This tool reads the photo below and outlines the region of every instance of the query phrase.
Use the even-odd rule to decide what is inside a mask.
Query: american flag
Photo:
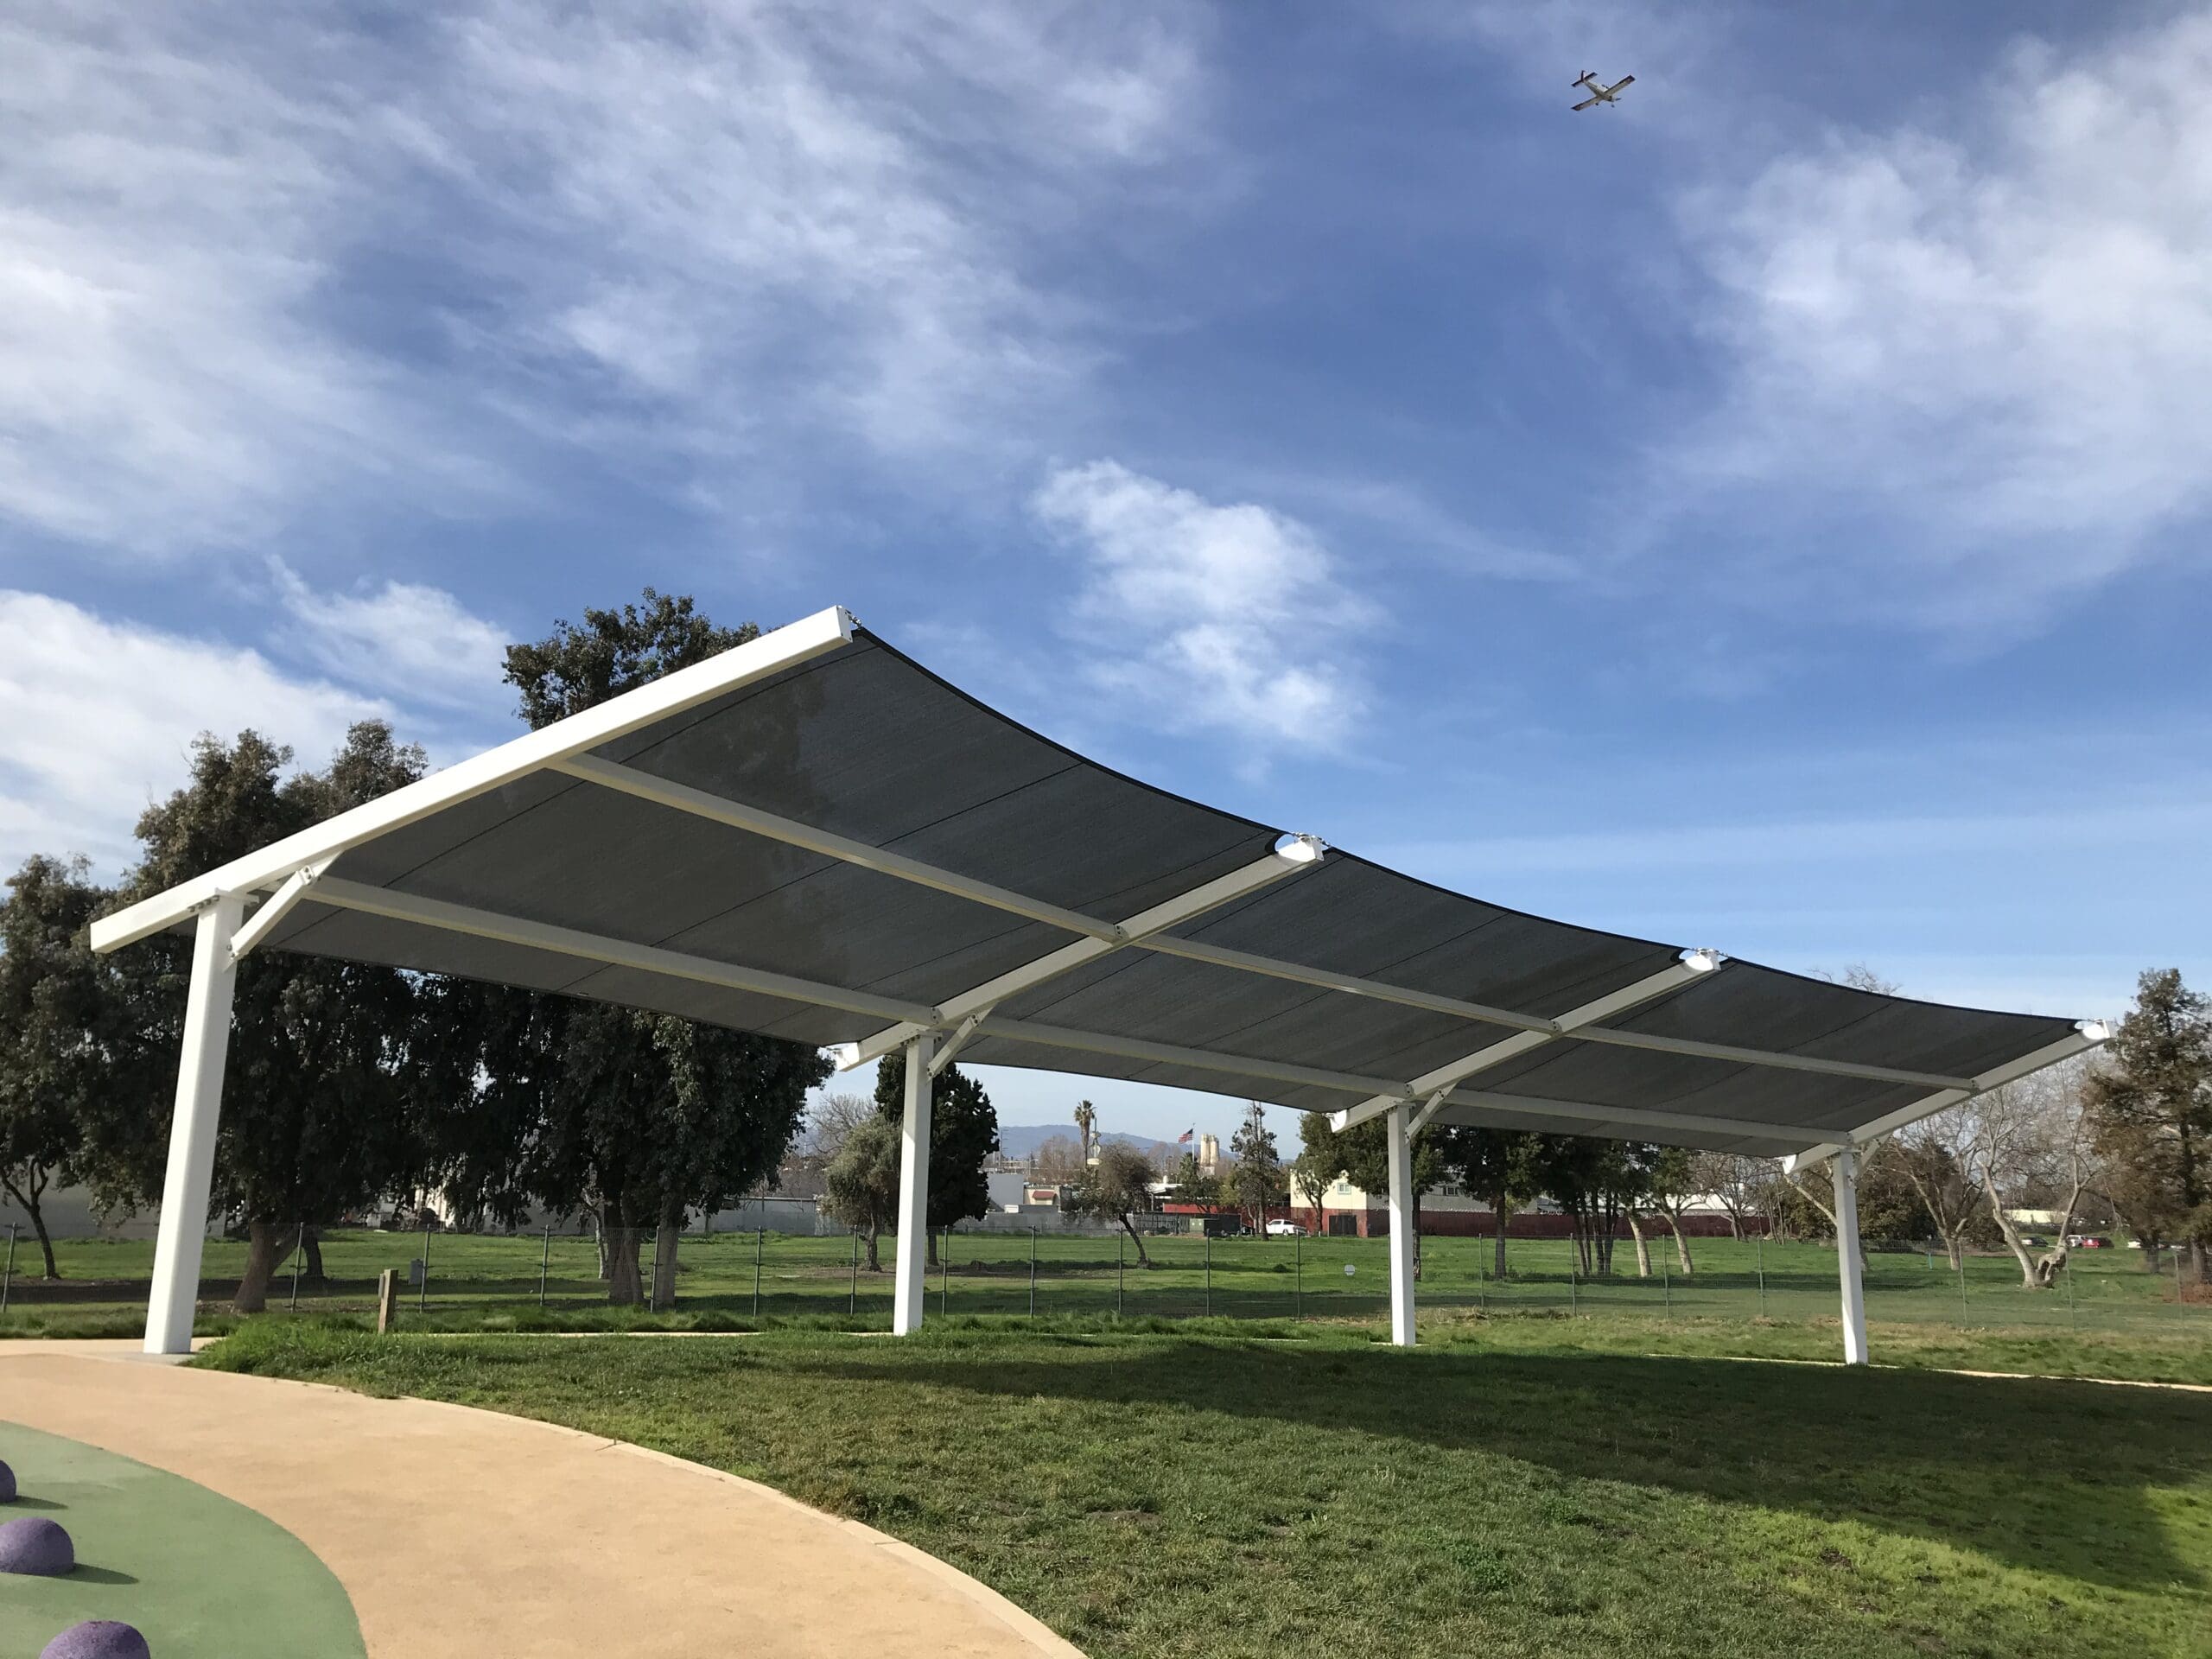
[[[1178,1139],[1178,1145],[1187,1144],[1192,1141],[1195,1132],[1194,1127],[1185,1130]]]

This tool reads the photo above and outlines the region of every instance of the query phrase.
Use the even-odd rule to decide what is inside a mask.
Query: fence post
[[[1571,1316],[1579,1317],[1579,1265],[1574,1254],[1574,1246],[1570,1242],[1570,1288]]]
[[[19,1224],[10,1223],[9,1231],[9,1239],[4,1268],[0,1268],[0,1314],[5,1314],[12,1277],[12,1265],[15,1255]]]
[[[386,1268],[380,1272],[378,1282],[376,1332],[380,1336],[387,1333],[396,1326],[399,1293],[397,1268]]]
[[[856,1227],[851,1233],[852,1246],[851,1252],[851,1287],[849,1300],[849,1316],[856,1316],[857,1306],[857,1281],[859,1251],[859,1239]]]
[[[1294,1285],[1294,1305],[1296,1319],[1302,1321],[1302,1234],[1294,1235],[1295,1277]]]
[[[1116,1310],[1117,1319],[1122,1316],[1125,1304],[1125,1274],[1126,1233],[1116,1231],[1117,1250]]]
[[[549,1225],[544,1229],[541,1258],[541,1270],[538,1296],[538,1306],[542,1311],[546,1305],[548,1277],[550,1270],[550,1249],[552,1228]]]
[[[2069,1318],[2069,1329],[2078,1330],[2072,1281],[2071,1255],[2070,1251],[2062,1263],[2062,1272],[2065,1281]]]
[[[2177,1313],[2185,1315],[2186,1312],[2182,1267],[2183,1249],[2177,1244],[2172,1253]]]
[[[423,1312],[427,1304],[427,1288],[429,1276],[431,1227],[426,1224],[424,1230],[424,1241],[423,1256],[423,1274],[418,1293],[418,1313]]]
[[[1964,1250],[1962,1246],[1959,1250],[1956,1259],[1961,1310],[1960,1323],[1962,1329],[1966,1327],[1968,1322],[1966,1281],[1964,1269]]]
[[[757,1323],[760,1314],[762,1259],[765,1243],[765,1226],[756,1230],[756,1244],[755,1266],[753,1300],[753,1316]]]
[[[1756,1236],[1755,1247],[1758,1276],[1758,1317],[1765,1318],[1765,1306],[1763,1253],[1764,1234]]]
[[[1038,1262],[1038,1230],[1033,1227],[1030,1230],[1032,1249],[1031,1252],[1028,1296],[1028,1318],[1033,1321],[1036,1310],[1036,1296]]]
[[[304,1253],[304,1223],[299,1225],[296,1243],[289,1311],[296,1312],[300,1276]]]
[[[1211,1314],[1210,1249],[1211,1235],[1210,1230],[1204,1230],[1202,1223],[1202,1235],[1203,1266],[1205,1293],[1205,1310],[1206,1316],[1210,1318]]]
[[[1666,1266],[1662,1260],[1662,1265],[1663,1317],[1670,1322],[1671,1317],[1671,1298],[1670,1278]]]

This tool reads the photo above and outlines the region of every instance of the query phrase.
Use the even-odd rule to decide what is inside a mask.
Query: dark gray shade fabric
[[[975,702],[864,631],[841,649],[603,745],[595,757],[1113,924],[1270,857],[1280,831],[1164,792],[1083,759]],[[340,854],[327,874],[349,883],[933,1008],[1072,942],[1070,931],[550,770],[437,810]],[[962,1058],[1131,1079],[1325,1110],[1356,1104],[1372,1079],[1395,1089],[1514,1034],[1517,1027],[1132,945],[1003,999]],[[1324,861],[1169,930],[1171,938],[1526,1016],[1554,1019],[1671,969],[1679,948],[1550,921],[1492,906],[1332,851]],[[1441,1118],[1770,1152],[1800,1149],[1911,1104],[1927,1087],[1560,1038],[1484,1071]],[[2071,1021],[1926,1005],[1732,962],[1599,1027],[1968,1078],[2064,1039]],[[881,1014],[740,989],[321,902],[312,887],[267,945],[559,991],[823,1045],[868,1039],[886,1027]],[[1034,1040],[1039,1029],[1096,1039],[1104,1048]],[[1109,1051],[1114,1043],[1204,1052],[1202,1057]],[[1637,1113],[1701,1120],[1662,1126]]]

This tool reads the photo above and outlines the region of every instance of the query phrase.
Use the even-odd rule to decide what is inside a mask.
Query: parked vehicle
[[[1266,1224],[1266,1235],[1272,1237],[1302,1237],[1307,1236],[1307,1230],[1304,1225],[1285,1219],[1271,1219]]]

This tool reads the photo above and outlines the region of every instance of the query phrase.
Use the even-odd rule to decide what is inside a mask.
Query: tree
[[[1366,1192],[1388,1192],[1389,1185],[1388,1117],[1377,1116],[1339,1131],[1333,1128],[1325,1113],[1306,1113],[1300,1121],[1301,1159],[1312,1172],[1327,1168],[1343,1176]],[[1414,1136],[1410,1153],[1412,1190],[1408,1196],[1414,1219],[1414,1275],[1421,1273],[1419,1195],[1441,1184],[1451,1173],[1439,1150],[1440,1138],[1435,1131],[1425,1129]]]
[[[76,1179],[87,1128],[104,1096],[118,1090],[127,1030],[109,962],[92,954],[82,937],[89,920],[106,908],[111,895],[88,880],[86,861],[32,856],[7,881],[8,897],[0,902],[0,1188],[29,1217],[48,1280],[60,1276],[41,1201],[54,1179]]]
[[[1770,1179],[1769,1160],[1745,1155],[1710,1151],[1691,1153],[1693,1185],[1720,1205],[1728,1219],[1732,1239],[1741,1241],[1747,1221],[1758,1213]]]
[[[866,1242],[867,1264],[871,1272],[880,1272],[879,1240],[882,1232],[896,1228],[900,1178],[900,1132],[879,1115],[856,1127],[825,1170],[824,1212],[861,1234]]]
[[[1096,1161],[1063,1189],[1062,1207],[1068,1213],[1084,1217],[1115,1222],[1123,1228],[1135,1246],[1141,1268],[1150,1265],[1142,1236],[1133,1225],[1133,1214],[1148,1212],[1154,1201],[1151,1187],[1157,1176],[1148,1159],[1135,1148],[1118,1141],[1102,1146]]]
[[[982,1086],[956,1065],[949,1066],[932,1081],[929,1181],[925,1227],[927,1261],[936,1262],[936,1233],[963,1220],[983,1217],[991,1210],[985,1163],[1001,1149],[995,1109]],[[896,1051],[880,1060],[874,1096],[878,1115],[896,1128],[903,1118],[906,1063],[904,1051]]]
[[[1963,1105],[1937,1112],[1901,1129],[1867,1155],[1870,1168],[1878,1160],[1901,1173],[1916,1192],[1955,1273],[1962,1268],[1967,1233],[1980,1212],[1985,1197],[1974,1173],[1983,1124],[1974,1111]]]
[[[1211,1206],[1217,1203],[1222,1196],[1218,1178],[1203,1173],[1194,1153],[1185,1152],[1168,1179],[1176,1197],[1181,1201]]]
[[[296,1227],[361,1207],[418,1179],[423,1166],[418,1128],[429,1098],[462,1081],[436,1062],[452,1053],[423,1024],[432,1007],[418,999],[418,981],[393,969],[267,950],[251,955],[238,969],[213,1190],[215,1209],[240,1214],[248,1224],[249,1255],[233,1306],[242,1313],[261,1310],[270,1276]],[[204,734],[194,747],[189,784],[143,815],[137,830],[144,851],[119,897],[124,904],[172,887],[274,840],[412,781],[424,770],[422,750],[397,743],[388,725],[367,721],[353,727],[326,772],[282,777],[291,753],[248,730],[229,746]],[[167,1115],[151,1083],[90,1125],[88,1155],[96,1189],[126,1205],[144,1201],[160,1189]],[[177,1052],[192,944],[163,934],[118,959],[118,975],[141,1039],[156,1052]]]
[[[1054,1135],[1039,1143],[1028,1159],[1028,1172],[1034,1183],[1058,1185],[1077,1180],[1087,1166],[1087,1160],[1075,1141],[1066,1135]]]
[[[2143,1239],[2148,1267],[2158,1243],[2174,1240],[2186,1252],[2194,1278],[2203,1281],[2212,1239],[2212,998],[2187,989],[2177,969],[2148,970],[2139,977],[2136,1004],[2120,1022],[2101,1068],[2091,1073],[2084,1095],[2092,1146],[2107,1172],[2105,1194]]]
[[[1078,1102],[1072,1115],[1081,1141],[1081,1154],[1084,1165],[1089,1163],[1098,1145],[1096,1108],[1090,1101],[1084,1099]]]
[[[2086,1115],[2082,1109],[2082,1069],[2070,1065],[2048,1070],[1989,1091],[1971,1103],[1977,1127],[1968,1160],[1997,1230],[2021,1269],[2026,1288],[2050,1288],[2067,1263],[2073,1219],[2093,1173]],[[2058,1215],[2052,1246],[2034,1257],[2007,1207],[2033,1198],[2054,1198],[2064,1195],[2052,1208]]]
[[[1692,1200],[1698,1195],[1694,1162],[1688,1150],[1677,1147],[1654,1147],[1651,1157],[1641,1166],[1642,1184],[1651,1203],[1667,1219],[1676,1247],[1679,1268],[1684,1279],[1694,1278],[1694,1268],[1688,1241],[1682,1229],[1682,1220]]]
[[[1274,1135],[1266,1125],[1262,1103],[1252,1101],[1231,1142],[1236,1161],[1224,1188],[1249,1224],[1264,1234],[1268,1207],[1286,1199],[1288,1190]]]
[[[682,1223],[689,1208],[713,1209],[760,1185],[772,1185],[802,1121],[806,1094],[830,1072],[814,1047],[601,1004],[556,1001],[537,993],[493,988],[482,992],[486,1029],[473,1096],[447,1118],[446,1162],[470,1165],[469,1186],[513,1201],[523,1193],[550,1210],[590,1211],[601,1221],[611,1302],[638,1301],[640,1230],[656,1230],[654,1306],[672,1301]],[[641,604],[585,611],[582,625],[559,620],[547,638],[508,647],[505,677],[518,689],[520,715],[535,729],[753,639],[757,626],[719,627],[697,613],[691,599],[645,589]]]
[[[1508,1276],[1507,1240],[1510,1215],[1537,1196],[1539,1137],[1528,1132],[1473,1127],[1452,1127],[1440,1137],[1440,1155],[1467,1191],[1486,1199],[1493,1217],[1495,1255],[1492,1277],[1502,1280]]]

